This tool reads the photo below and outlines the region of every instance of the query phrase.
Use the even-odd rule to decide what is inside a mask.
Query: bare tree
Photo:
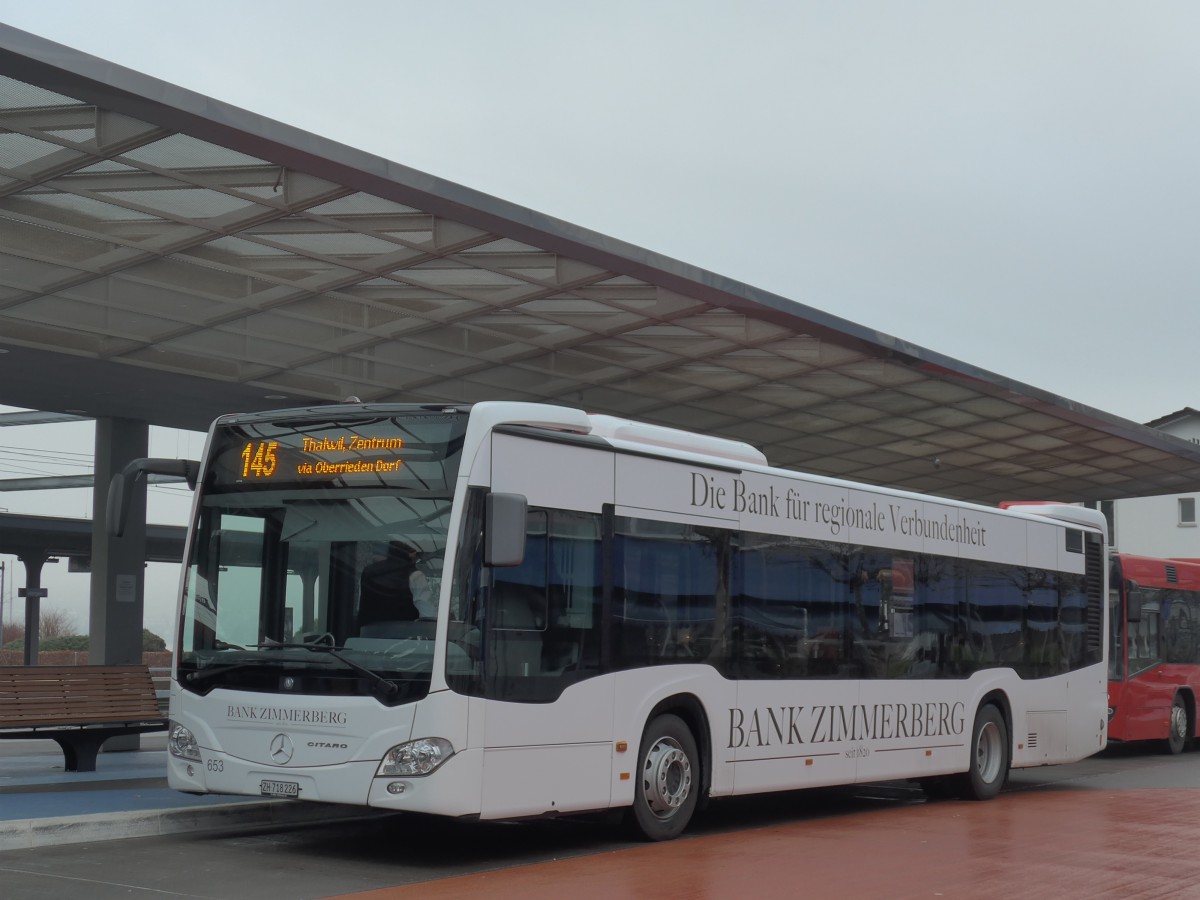
[[[54,638],[71,636],[77,633],[74,617],[69,613],[60,609],[43,609],[39,618],[39,639],[44,640]]]

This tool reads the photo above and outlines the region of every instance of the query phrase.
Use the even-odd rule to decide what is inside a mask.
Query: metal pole
[[[4,644],[4,611],[5,589],[5,574],[6,564],[4,560],[0,560],[0,649]]]

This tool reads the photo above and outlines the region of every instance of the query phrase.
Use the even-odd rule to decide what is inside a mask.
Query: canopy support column
[[[47,595],[47,590],[41,586],[40,576],[43,565],[49,558],[45,552],[30,551],[22,554],[18,557],[23,564],[26,572],[25,587],[18,589],[18,596],[25,599],[25,627],[23,665],[37,666],[40,646],[40,600]]]
[[[125,419],[96,419],[95,442],[89,644],[89,663],[103,665],[142,664],[146,543],[146,484],[140,479],[131,497],[125,534],[118,538],[109,535],[105,526],[109,484],[113,475],[120,472],[131,460],[148,456],[148,423]],[[104,748],[110,750],[136,750],[141,745],[137,735],[110,738]]]

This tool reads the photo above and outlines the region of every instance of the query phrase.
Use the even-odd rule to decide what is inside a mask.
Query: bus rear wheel
[[[1009,774],[1011,749],[1007,727],[1003,716],[996,706],[987,703],[978,710],[972,729],[970,769],[962,778],[960,795],[962,799],[975,800],[986,800],[994,798],[1000,791]]]
[[[701,782],[699,757],[695,740],[688,726],[678,716],[667,714],[656,717],[647,727],[640,743],[636,789],[630,823],[639,837],[654,841],[668,840],[678,836],[686,828],[696,807]]]
[[[1171,754],[1179,754],[1186,748],[1191,731],[1188,713],[1183,697],[1176,693],[1170,712],[1168,737],[1164,743],[1164,749]]]

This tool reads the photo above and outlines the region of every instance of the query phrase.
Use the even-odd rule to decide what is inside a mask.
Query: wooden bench
[[[0,668],[0,739],[53,739],[63,749],[66,771],[92,772],[96,770],[96,758],[102,744],[110,737],[165,730],[168,722],[159,709],[155,686],[146,666],[71,666],[65,667],[11,666]]]

